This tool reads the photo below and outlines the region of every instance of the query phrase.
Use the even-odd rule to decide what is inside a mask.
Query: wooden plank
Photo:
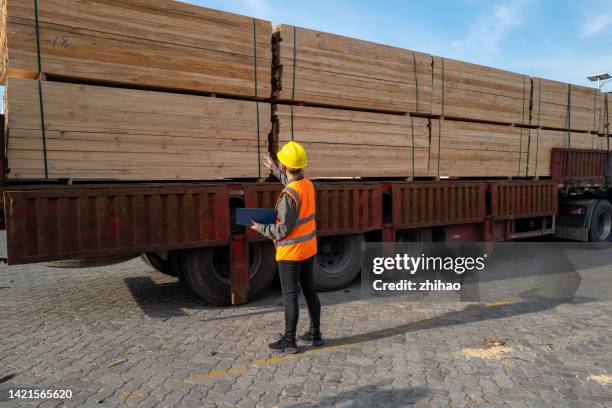
[[[44,74],[85,81],[98,81],[153,89],[161,88],[185,91],[214,93],[253,98],[256,92],[255,69],[257,76],[257,98],[270,98],[271,54],[270,38],[272,30],[271,22],[167,0],[145,1],[103,0],[46,0],[39,3],[41,49]],[[8,0],[8,16],[6,20],[6,33],[10,76],[34,78],[37,73],[35,23],[33,3],[16,0]]]
[[[447,120],[432,120],[432,137],[439,146],[439,157],[436,149],[433,155],[435,163],[439,159],[440,167],[438,177],[508,177],[525,176],[528,150],[527,135],[527,130],[516,127],[499,125]]]
[[[490,122],[499,122],[517,124],[529,124],[531,81],[527,76],[492,68],[455,60],[438,57],[433,57],[433,88],[432,113],[448,117]]]
[[[269,104],[265,103],[155,92],[43,81],[49,178],[140,180],[202,180],[232,178],[256,178],[265,173],[261,165],[260,155],[267,150],[267,136],[271,129]],[[8,147],[10,178],[44,178],[44,167],[37,81],[12,78],[8,82],[7,95],[9,114],[8,120],[11,131]],[[257,128],[257,104],[259,108],[259,150]]]
[[[365,177],[409,177],[426,175],[428,163],[429,132],[428,119],[397,115],[302,106],[293,106],[293,139],[303,144],[307,150],[309,158],[307,173],[310,177],[321,178]],[[278,122],[278,138],[280,145],[292,139],[291,122],[291,106],[277,105],[274,116]],[[414,169],[413,166],[413,145],[414,147]]]
[[[378,111],[431,113],[431,58],[426,54],[361,40],[288,25],[280,25],[275,32],[273,92],[276,98],[287,101],[291,100],[309,104],[324,105]]]

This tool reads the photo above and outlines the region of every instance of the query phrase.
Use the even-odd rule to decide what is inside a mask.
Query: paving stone
[[[358,283],[348,291],[320,293],[323,306],[323,330],[329,345],[317,349],[304,345],[302,353],[291,356],[272,354],[266,345],[282,327],[282,312],[278,287],[250,304],[236,308],[220,308],[202,303],[174,278],[153,272],[137,259],[123,264],[91,269],[53,269],[38,265],[0,267],[0,286],[12,286],[0,295],[0,319],[3,336],[0,345],[0,377],[16,374],[0,386],[0,397],[10,388],[71,389],[74,398],[64,401],[66,407],[104,407],[127,406],[150,407],[370,407],[374,406],[497,407],[601,407],[612,402],[612,386],[598,383],[588,376],[607,374],[612,363],[609,339],[612,334],[612,303],[594,299],[564,303],[537,300],[490,308],[464,303],[407,302],[398,299],[362,300]],[[503,339],[511,352],[487,357],[485,338]],[[56,401],[30,401],[1,401],[0,405],[27,407],[58,407]],[[302,311],[299,332],[307,330],[307,311]],[[610,273],[601,275],[601,288],[609,287]]]

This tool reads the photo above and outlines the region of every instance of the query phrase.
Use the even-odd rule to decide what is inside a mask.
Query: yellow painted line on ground
[[[369,333],[348,337],[317,348],[312,348],[300,353],[291,355],[291,354],[276,356],[266,359],[253,360],[250,364],[234,367],[224,370],[215,370],[179,380],[177,384],[179,387],[188,384],[195,384],[201,381],[229,376],[242,374],[252,368],[271,366],[294,360],[349,347],[361,343],[369,341],[373,341],[392,336],[406,333],[412,330],[419,329],[436,328],[435,323],[444,318],[449,318],[449,313],[439,316],[414,322],[403,324],[395,327],[379,330]],[[457,315],[469,315],[481,310],[501,307],[518,303],[511,301],[501,301],[493,303],[485,304],[475,306],[469,306],[462,310],[450,313]]]
[[[497,302],[484,304],[483,306],[486,308],[496,308],[500,307],[517,303],[518,302],[512,301],[499,301]]]

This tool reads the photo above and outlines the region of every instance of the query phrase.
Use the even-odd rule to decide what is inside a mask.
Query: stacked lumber
[[[397,115],[314,107],[278,105],[274,109],[276,137],[282,145],[292,139],[304,145],[308,153],[309,165],[306,172],[309,177],[316,178],[383,177],[406,177],[435,175],[431,156],[429,119]]]
[[[442,119],[432,120],[432,137],[439,148],[439,170],[436,175],[443,177],[498,177],[525,176],[527,172],[527,164],[529,141],[528,129],[492,124]]]
[[[278,101],[293,102],[323,106],[405,113],[431,113],[431,59],[428,55],[399,48],[288,25],[280,25],[275,31],[273,38],[273,95]]]
[[[263,99],[269,98],[271,93],[271,22],[167,0],[38,0],[42,73],[48,77],[99,83],[123,84],[134,87],[199,92]],[[2,52],[8,52],[8,65],[2,65],[2,76],[38,78],[35,1],[5,0],[7,6],[2,19],[2,37],[7,43]]]
[[[267,174],[260,166],[260,157],[267,148],[267,135],[270,130],[270,104],[199,96],[43,81],[47,165],[50,178],[135,180],[195,180],[245,177],[254,178]],[[38,81],[10,77],[6,95],[10,133],[8,143],[9,177],[13,179],[44,178],[45,164],[39,104]],[[258,141],[258,112],[259,116],[259,146]]]
[[[497,122],[528,125],[529,119],[531,80],[527,76],[497,69],[439,57],[433,57],[433,88],[432,113],[446,117],[488,122]]]
[[[602,128],[601,120],[604,100],[603,95],[597,89],[538,78],[533,78],[533,116],[532,123],[538,126],[559,129],[565,129],[570,128],[575,130],[600,132]]]

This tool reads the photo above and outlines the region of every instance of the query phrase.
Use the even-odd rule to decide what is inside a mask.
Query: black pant
[[[298,282],[307,303],[310,320],[310,331],[316,331],[320,330],[320,319],[321,307],[319,299],[315,289],[313,266],[315,256],[302,261],[278,261],[280,279],[285,307],[285,334],[286,338],[295,338],[299,315],[298,292]]]

